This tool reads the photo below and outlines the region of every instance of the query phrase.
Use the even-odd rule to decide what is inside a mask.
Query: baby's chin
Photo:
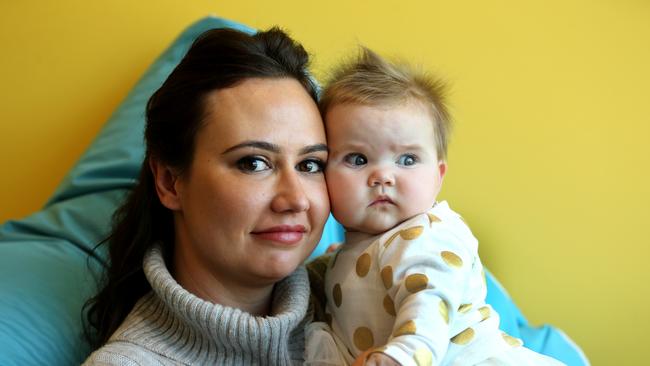
[[[347,227],[344,225],[348,231],[360,232],[373,235],[381,234],[387,232],[406,220],[406,219],[400,219],[390,218],[392,219],[374,220],[357,225],[353,227]]]

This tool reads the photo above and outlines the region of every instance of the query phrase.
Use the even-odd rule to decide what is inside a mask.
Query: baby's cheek
[[[409,216],[424,212],[432,207],[436,200],[438,190],[436,182],[429,179],[426,176],[421,179],[414,179],[404,186],[404,195],[408,204]]]
[[[328,191],[331,197],[332,193],[332,192],[336,192],[337,186],[340,181],[340,175],[337,169],[328,166],[325,170],[325,178]]]
[[[354,194],[351,183],[345,177],[335,173],[329,173],[326,177],[331,209],[336,219],[340,222],[348,218],[351,208],[354,204],[353,200]]]

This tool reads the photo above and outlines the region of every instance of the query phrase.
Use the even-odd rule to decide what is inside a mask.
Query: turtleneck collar
[[[161,247],[157,245],[148,251],[144,257],[143,270],[153,290],[138,302],[123,324],[113,337],[117,340],[137,341],[144,347],[181,363],[196,364],[210,363],[215,364],[288,364],[297,356],[301,356],[304,342],[301,323],[305,318],[309,302],[309,283],[304,267],[300,267],[292,274],[275,285],[270,316],[255,316],[238,309],[208,302],[192,294],[179,285],[170,274],[164,261]],[[295,339],[294,328],[300,339]]]

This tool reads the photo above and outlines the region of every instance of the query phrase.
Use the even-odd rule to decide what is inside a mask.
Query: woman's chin
[[[303,263],[307,256],[308,255],[303,256],[293,255],[283,255],[273,256],[267,259],[264,264],[261,265],[260,270],[264,277],[275,282],[277,282],[285,278],[290,275]]]

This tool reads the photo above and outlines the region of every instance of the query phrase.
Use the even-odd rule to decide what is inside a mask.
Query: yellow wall
[[[449,1],[228,1],[83,1],[5,2],[0,7],[0,162],[3,170],[0,221],[24,216],[41,206],[148,64],[187,24],[210,12],[263,28],[277,23],[290,30],[315,56],[317,75],[360,42],[385,54],[399,55],[439,72],[453,84],[450,100],[457,123],[450,153],[450,169],[442,196],[467,218],[480,240],[483,260],[502,281],[532,323],[548,322],[563,328],[585,351],[595,365],[632,365],[645,363],[648,337],[650,282],[647,260],[650,255],[649,223],[650,189],[650,4],[643,0]]]

